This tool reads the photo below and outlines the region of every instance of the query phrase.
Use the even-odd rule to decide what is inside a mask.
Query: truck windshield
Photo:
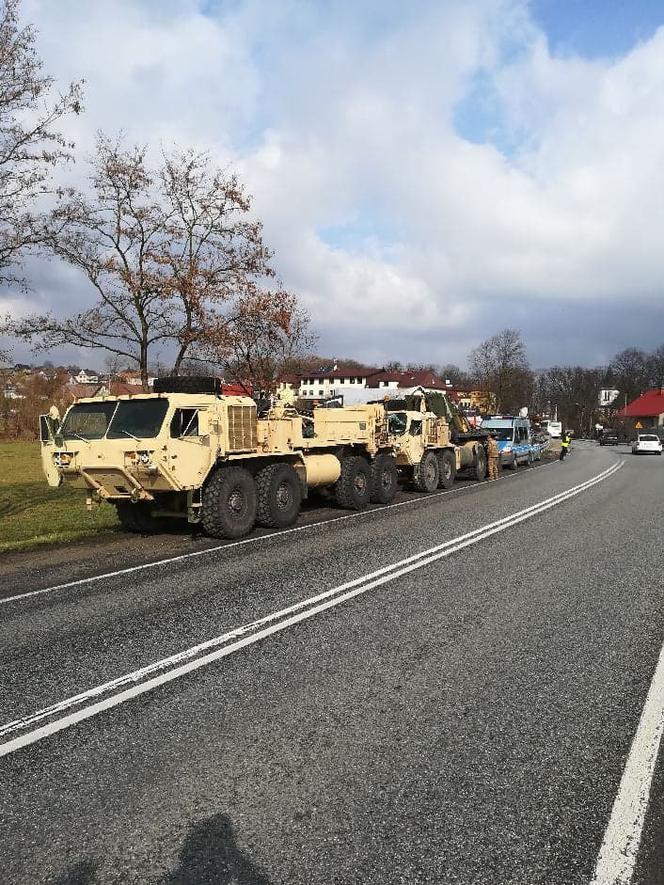
[[[119,401],[116,412],[108,430],[107,437],[113,439],[129,437],[138,439],[153,438],[158,435],[168,408],[168,400],[161,399],[146,399],[124,400]]]
[[[396,435],[400,435],[404,434],[407,428],[407,417],[405,413],[396,412],[389,415],[388,420],[388,428],[390,433]]]
[[[74,437],[88,439],[99,439],[105,436],[110,421],[117,406],[117,402],[84,403],[79,403],[71,407],[64,420],[60,433],[65,439]]]
[[[488,425],[484,424],[483,427],[489,430],[493,435],[494,433],[499,441],[510,441],[513,439],[513,435],[514,431],[512,427],[492,427]]]

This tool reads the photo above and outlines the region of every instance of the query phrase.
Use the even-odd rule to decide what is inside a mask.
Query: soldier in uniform
[[[495,433],[491,433],[489,437],[487,446],[488,468],[488,480],[494,480],[498,479],[498,464],[500,453]]]

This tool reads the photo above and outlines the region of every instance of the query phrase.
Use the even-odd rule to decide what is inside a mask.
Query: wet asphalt
[[[458,483],[453,494],[402,499],[397,507],[323,523],[307,514],[309,524],[295,532],[215,549],[173,547],[172,554],[193,556],[61,589],[48,587],[109,570],[105,561],[72,566],[62,559],[13,570],[2,586],[2,595],[49,591],[0,605],[0,722],[7,722],[270,613],[501,519],[595,476],[622,458],[626,463],[615,475],[553,509],[398,578],[211,664],[0,759],[2,879],[9,882],[420,883],[588,883],[664,635],[660,546],[664,458],[632,458],[623,450],[578,443],[570,459],[476,486]],[[658,766],[635,882],[661,881],[661,774]],[[148,556],[115,554],[112,571],[142,564]]]

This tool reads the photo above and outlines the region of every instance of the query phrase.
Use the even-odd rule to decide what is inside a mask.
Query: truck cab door
[[[205,406],[190,406],[184,407],[176,406],[169,422],[165,468],[171,477],[176,479],[181,488],[197,488],[201,486],[208,474],[216,458],[217,446],[217,437],[211,432],[213,417]]]

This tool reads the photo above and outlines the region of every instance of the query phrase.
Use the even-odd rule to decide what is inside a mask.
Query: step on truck
[[[394,499],[400,478],[424,493],[451,486],[457,471],[469,467],[482,479],[487,468],[483,440],[464,440],[446,415],[434,413],[424,398],[397,405],[380,402],[342,408],[317,408],[308,416],[288,406],[276,406],[259,419],[256,404],[250,397],[222,395],[216,379],[169,378],[156,380],[153,394],[77,399],[61,419],[55,406],[41,420],[42,465],[50,486],[68,485],[86,491],[88,508],[105,500],[115,506],[122,526],[129,531],[143,533],[158,531],[162,517],[179,517],[202,527],[211,537],[239,538],[257,525],[282,529],[297,521],[302,501],[314,490],[326,489],[343,509],[360,510],[372,503],[387,504]]]

